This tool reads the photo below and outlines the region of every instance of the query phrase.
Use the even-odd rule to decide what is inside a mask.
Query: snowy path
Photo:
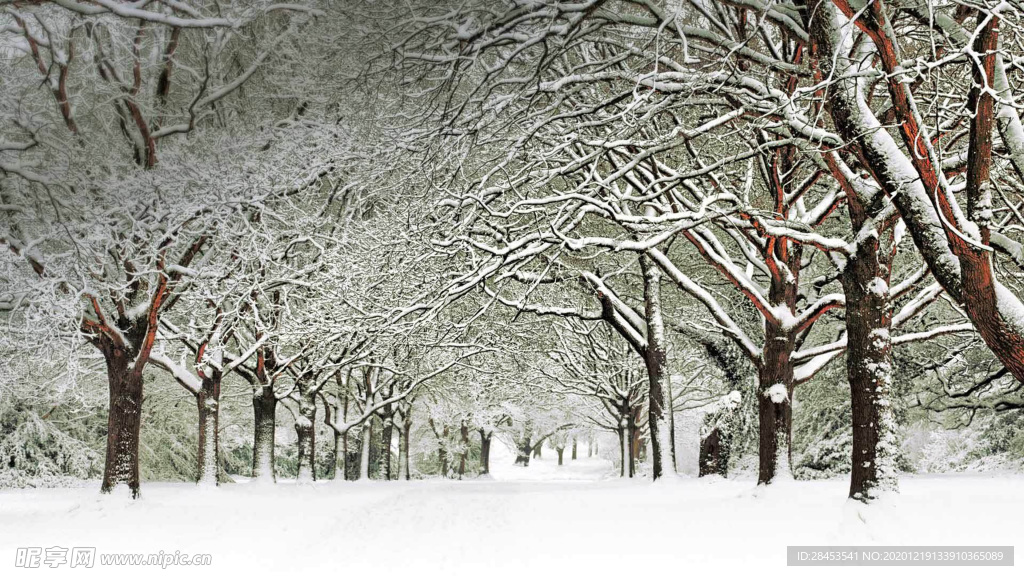
[[[749,570],[757,562],[759,573],[784,573],[786,544],[906,544],[1015,545],[1024,551],[1024,477],[960,476],[906,478],[900,498],[873,508],[863,519],[844,497],[846,486],[843,480],[791,483],[756,491],[749,480],[681,480],[654,487],[643,480],[592,481],[613,471],[609,462],[583,458],[558,469],[549,455],[524,470],[512,467],[510,455],[501,448],[495,451],[494,480],[348,483],[262,486],[241,484],[206,490],[179,484],[147,484],[141,501],[99,496],[94,488],[0,492],[0,574],[12,574],[16,546],[96,546],[99,553],[158,552],[212,553],[213,567],[66,569],[89,574],[285,574],[308,568],[335,574],[566,575],[644,574],[656,569],[665,574],[686,574],[703,565]],[[987,568],[984,573],[1012,573],[1016,568]],[[936,568],[910,569],[910,573],[935,574]],[[961,568],[946,568],[947,573],[965,573]]]

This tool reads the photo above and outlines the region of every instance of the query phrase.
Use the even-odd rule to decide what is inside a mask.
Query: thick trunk
[[[199,417],[199,434],[197,466],[198,464],[197,484],[218,485],[219,459],[219,405],[221,382],[221,375],[220,371],[214,371],[211,376],[202,378],[202,386],[199,393],[196,397]]]
[[[541,458],[542,456],[542,444],[537,444],[533,449],[533,458]]]
[[[298,463],[297,482],[303,483],[315,481],[315,422],[316,414],[315,397],[305,394],[300,394],[298,412],[295,419],[295,429],[297,434],[298,456]]]
[[[573,438],[572,442],[571,455],[571,459],[576,461],[577,457],[577,442],[576,438]]]
[[[793,365],[790,359],[794,346],[793,339],[777,332],[769,325],[766,332],[768,337],[764,349],[763,364],[759,370],[758,404],[759,424],[759,467],[758,484],[770,484],[778,478],[791,478],[791,431],[793,376]]]
[[[648,424],[650,431],[652,450],[652,476],[655,481],[671,471],[671,464],[674,460],[670,435],[669,408],[667,402],[667,393],[669,389],[669,375],[667,369],[667,347],[664,328],[660,290],[661,270],[645,256],[641,256],[640,261],[644,279],[644,289],[645,311],[647,322],[647,344],[644,356],[649,382],[649,395]]]
[[[887,255],[891,251],[880,245],[876,237],[860,243],[857,253],[847,262],[842,278],[846,299],[846,321],[848,344],[846,355],[848,378],[851,392],[852,434],[852,464],[850,498],[868,501],[883,492],[897,490],[896,462],[897,440],[895,419],[891,403],[892,371],[891,309],[889,291],[890,270]]]
[[[480,449],[480,455],[481,475],[489,475],[489,463],[491,439],[491,433],[487,433],[483,429],[479,430],[481,448]]]
[[[794,366],[792,355],[795,349],[795,333],[783,329],[772,322],[765,322],[765,341],[758,373],[759,451],[759,467],[758,484],[769,484],[780,478],[792,478],[791,461],[791,437],[792,403],[794,384]],[[802,252],[800,245],[781,241],[773,244],[771,258],[785,265],[771,276],[768,296],[769,302],[774,306],[785,306],[791,314],[795,313]]]
[[[274,460],[277,399],[271,386],[265,384],[253,396],[254,422],[254,431],[252,473],[253,479],[275,481]]]
[[[109,399],[106,457],[101,492],[110,492],[118,483],[126,483],[130,489],[133,499],[140,495],[139,476],[139,460],[138,455],[143,395],[143,385],[141,373],[132,370],[128,351],[122,347],[111,347],[103,351],[108,375]]]
[[[560,447],[556,449],[558,460],[558,465],[562,467],[563,463],[564,447]]]

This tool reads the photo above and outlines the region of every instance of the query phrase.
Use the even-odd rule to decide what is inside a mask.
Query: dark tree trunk
[[[348,429],[344,434],[334,431],[335,441],[335,479],[348,480],[349,476],[348,455],[349,449]],[[343,396],[341,409],[342,413],[341,422],[347,422],[348,403],[349,399],[347,393],[343,390],[339,388],[339,393]]]
[[[699,461],[699,477],[716,474],[725,477],[727,470],[727,458],[725,446],[720,429],[715,427],[701,443]]]
[[[573,437],[572,443],[571,454],[571,459],[576,461],[577,457],[577,439]]]
[[[764,351],[763,364],[759,371],[758,405],[759,425],[759,467],[758,484],[770,484],[780,475],[791,475],[790,461],[791,453],[791,407],[793,376],[793,367],[790,358],[794,345],[793,339],[783,335],[779,336],[776,330],[769,325],[766,331],[768,335]]]
[[[638,434],[635,417],[631,413],[627,421],[627,426],[626,430],[627,434],[628,458],[628,463],[627,470],[629,479],[635,477],[635,467],[637,456],[637,448]]]
[[[295,429],[297,434],[298,454],[298,463],[297,482],[311,482],[316,480],[315,461],[315,421],[316,413],[315,396],[310,395],[300,392],[298,413],[295,419]]]
[[[794,382],[794,366],[791,358],[795,348],[795,333],[783,329],[772,322],[765,322],[765,342],[762,354],[762,363],[758,371],[759,457],[758,484],[771,484],[780,474],[791,478],[791,434],[792,402]],[[786,264],[787,271],[778,273],[771,278],[768,297],[773,306],[786,306],[791,313],[795,313],[797,293],[796,289],[802,252],[799,246],[780,242],[775,245],[775,252],[771,257]]]
[[[492,433],[488,433],[481,429],[479,431],[481,448],[480,449],[480,455],[481,475],[489,475],[489,464],[491,440]]]
[[[460,439],[461,447],[458,474],[459,478],[462,479],[466,470],[466,463],[469,447],[469,436],[468,427],[464,421],[463,421],[460,427]]]
[[[197,463],[197,484],[218,484],[219,476],[219,405],[222,374],[219,370],[213,370],[209,377],[203,377],[200,392],[196,397],[199,420],[199,439]]]
[[[531,453],[533,449],[530,436],[520,439],[520,443],[517,447],[517,453],[515,461],[515,465],[521,465],[525,467],[529,466]]]
[[[389,482],[392,478],[392,462],[391,445],[394,427],[393,419],[388,415],[383,422],[381,446],[383,462],[383,479]]]
[[[274,394],[272,386],[268,385],[262,385],[259,391],[253,394],[254,424],[254,431],[252,473],[253,478],[275,481],[274,461],[277,399]]]
[[[876,228],[877,234],[866,236],[857,244],[857,251],[848,259],[841,278],[846,298],[846,324],[848,341],[846,359],[851,396],[852,434],[852,465],[849,497],[868,502],[882,492],[897,490],[896,461],[896,425],[891,403],[893,361],[891,332],[892,314],[889,287],[894,249],[890,230]],[[867,226],[881,226],[874,222],[882,208],[882,198],[879,194],[871,205],[863,206],[856,196],[847,201],[855,231]]]
[[[140,495],[138,454],[143,396],[142,372],[130,368],[132,358],[126,349],[111,345],[102,350],[106,363],[109,391],[108,431],[104,474],[100,492],[109,493],[118,483],[126,483],[130,489],[133,499]]]
[[[620,477],[627,477],[627,470],[631,468],[631,464],[626,460],[630,457],[631,451],[627,446],[628,441],[626,428],[620,424],[616,431],[619,440],[620,456]]]
[[[403,419],[402,446],[402,465],[404,477],[405,480],[410,480],[410,454],[409,450],[410,446],[411,420],[409,419],[407,413],[407,417]]]
[[[542,443],[540,443],[533,447],[533,458],[541,458],[542,456]]]
[[[563,461],[564,447],[557,447],[556,450],[557,455],[558,459],[558,465],[561,466],[563,465]]]
[[[449,476],[449,469],[448,452],[446,447],[446,443],[449,436],[449,427],[445,424],[443,431],[443,435],[439,450],[439,458],[442,476],[446,478]]]

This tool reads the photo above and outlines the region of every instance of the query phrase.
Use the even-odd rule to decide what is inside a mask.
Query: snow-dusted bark
[[[648,397],[649,401],[648,418],[652,450],[652,475],[655,480],[664,476],[673,474],[674,450],[671,437],[671,408],[668,398],[670,382],[670,375],[668,371],[668,348],[662,311],[661,284],[662,271],[644,255],[640,260],[644,281],[645,314],[647,323],[647,345],[644,356],[649,378]]]
[[[204,377],[199,393],[196,397],[199,419],[198,428],[199,432],[197,460],[198,466],[197,483],[203,485],[217,485],[219,481],[219,427],[221,380],[221,374],[220,370],[214,370],[208,377]]]
[[[297,483],[308,483],[316,480],[315,454],[316,393],[312,378],[308,375],[303,375],[297,378],[296,386],[298,390],[298,395],[295,409],[293,411],[295,429],[297,437],[298,457]]]
[[[269,386],[262,386],[252,397],[254,423],[252,477],[256,480],[273,482],[277,480],[274,467],[277,399],[273,392],[273,388]]]

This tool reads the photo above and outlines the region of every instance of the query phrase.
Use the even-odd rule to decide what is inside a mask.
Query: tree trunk
[[[199,420],[199,439],[197,463],[197,483],[207,485],[217,485],[219,478],[219,404],[222,373],[218,370],[213,370],[211,376],[202,378],[200,393],[196,396]]]
[[[848,261],[841,278],[846,296],[846,324],[848,341],[846,360],[851,395],[852,433],[852,463],[849,497],[867,502],[885,491],[896,491],[898,487],[896,470],[897,432],[891,396],[893,361],[891,331],[892,317],[889,287],[892,247],[883,245],[878,234],[861,241],[856,252]],[[851,208],[854,223],[866,221]]]
[[[587,457],[590,458],[593,456],[593,439],[590,439],[587,444]]]
[[[761,364],[758,371],[759,457],[758,484],[770,484],[778,478],[792,478],[791,461],[791,434],[792,402],[794,383],[794,366],[792,357],[795,347],[795,334],[771,322],[766,322]],[[768,299],[773,306],[785,306],[791,314],[795,314],[802,250],[799,245],[780,241],[774,245],[774,253],[768,256],[786,265],[784,270],[772,275],[769,288]]]
[[[466,463],[469,447],[469,438],[468,427],[463,420],[460,427],[460,440],[461,446],[458,473],[459,478],[462,479],[466,470]]]
[[[272,386],[264,385],[253,396],[254,424],[252,475],[253,479],[275,481],[276,477],[274,468],[276,416],[277,399],[274,394]]]
[[[573,437],[572,443],[571,454],[571,459],[576,461],[577,457],[577,439]]]
[[[781,333],[769,324],[766,330],[767,338],[764,350],[763,363],[759,370],[758,404],[759,426],[759,467],[758,484],[770,484],[778,477],[792,477],[790,464],[791,450],[791,408],[793,377],[793,366],[790,359],[794,346],[793,339]]]
[[[315,422],[316,412],[315,397],[300,392],[298,413],[295,419],[295,429],[297,434],[298,450],[298,461],[297,482],[302,483],[312,482],[316,480],[315,461]]]
[[[480,454],[481,475],[489,475],[489,463],[491,439],[491,433],[487,433],[484,429],[480,429],[479,431],[481,447]]]
[[[525,467],[529,466],[531,454],[533,447],[531,442],[531,438],[529,436],[520,439],[520,442],[517,447],[517,453],[515,461],[515,465],[521,465]]]
[[[362,430],[362,435],[359,472],[359,479],[370,480],[370,455],[373,432],[372,416],[363,423]]]
[[[348,480],[348,429],[342,434],[335,431],[335,479],[344,480]],[[339,388],[339,394],[343,395],[341,416],[339,424],[343,423],[347,421],[348,404],[349,399],[345,391]],[[336,421],[340,419],[336,418]]]
[[[626,428],[627,462],[627,476],[632,479],[635,475],[635,467],[637,456],[636,450],[637,446],[637,430],[636,421],[631,412],[627,420]]]
[[[663,320],[660,290],[661,271],[647,256],[641,256],[640,261],[644,279],[644,289],[645,311],[647,323],[647,345],[644,356],[649,380],[649,392],[648,424],[650,430],[652,449],[652,476],[655,481],[671,470],[671,464],[674,460],[670,436],[669,407],[666,401],[666,394],[669,388],[669,375],[667,371],[667,347]]]
[[[542,443],[533,447],[533,458],[541,458],[542,456]]]
[[[700,448],[699,465],[699,477],[716,474],[725,476],[721,450],[722,446],[720,429],[716,427],[702,440]]]
[[[383,479],[389,482],[392,478],[392,464],[391,445],[394,427],[394,423],[393,418],[389,416],[383,422],[381,447],[382,451],[383,465]]]
[[[563,459],[564,447],[557,447],[556,450],[557,455],[558,459],[558,465],[561,466],[563,465]]]
[[[110,493],[117,484],[124,483],[130,488],[132,497],[136,498],[140,495],[138,454],[143,396],[143,385],[141,371],[131,370],[131,359],[126,348],[111,346],[103,350],[108,376],[109,398],[106,457],[101,492]]]
[[[620,455],[620,477],[627,478],[627,470],[631,468],[630,464],[627,460],[631,451],[627,446],[628,441],[627,432],[625,427],[621,422],[616,431],[619,439]]]
[[[411,421],[408,417],[408,413],[403,421],[402,444],[402,450],[401,465],[403,470],[402,475],[406,481],[410,480],[410,454],[409,450],[410,446]]]

